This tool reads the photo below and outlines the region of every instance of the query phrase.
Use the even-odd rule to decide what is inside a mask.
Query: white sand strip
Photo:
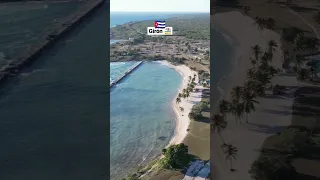
[[[173,108],[177,116],[176,119],[176,125],[175,132],[167,147],[170,145],[182,143],[188,133],[187,129],[188,129],[190,122],[190,120],[188,116],[194,104],[201,101],[202,90],[203,88],[199,86],[195,86],[200,90],[198,92],[194,92],[190,93],[190,97],[186,99],[181,98],[181,101],[178,105],[176,102],[176,97],[173,101]],[[166,61],[162,61],[160,62],[167,65],[172,68],[173,68],[181,74],[183,78],[183,81],[179,90],[177,94],[182,93],[182,89],[184,89],[188,87],[189,80],[189,76],[194,77],[196,74],[195,83],[198,83],[198,76],[197,72],[193,71],[188,67],[185,65],[179,65],[177,66],[173,65]],[[185,111],[181,112],[180,108],[181,106],[184,110]]]
[[[228,125],[227,129],[221,133],[225,141],[237,147],[238,150],[237,159],[233,161],[233,167],[236,171],[231,173],[229,162],[225,160],[225,156],[220,147],[222,143],[219,137],[215,133],[211,135],[211,156],[212,166],[216,171],[212,173],[214,180],[250,180],[251,178],[248,172],[251,165],[260,154],[259,150],[265,139],[281,130],[291,122],[291,107],[293,103],[293,98],[259,98],[260,104],[256,106],[256,112],[249,114],[249,124],[244,122],[236,125],[234,117],[230,115],[227,117]],[[268,40],[275,40],[278,44],[272,65],[276,68],[281,68],[281,59],[282,53],[280,48],[280,36],[274,32],[267,30],[260,32],[257,28],[252,18],[243,15],[236,11],[218,14],[211,16],[212,23],[217,25],[225,30],[228,35],[235,39],[236,57],[234,60],[234,67],[232,73],[226,78],[228,85],[225,90],[226,99],[228,99],[228,95],[232,87],[238,85],[242,86],[246,78],[246,70],[251,67],[249,59],[253,54],[251,47],[255,45],[260,45],[263,52],[267,48]],[[296,85],[295,77],[281,76],[277,76],[272,80],[273,84],[286,85]]]

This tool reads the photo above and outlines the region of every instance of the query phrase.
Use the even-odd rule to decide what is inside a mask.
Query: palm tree
[[[260,82],[256,84],[255,87],[254,92],[255,90],[255,95],[257,95],[259,97],[265,97],[266,95],[265,91],[266,89],[265,84],[263,84]]]
[[[244,8],[244,12],[247,16],[249,14],[250,8],[249,6],[245,6]]]
[[[259,45],[256,45],[252,47],[253,53],[256,61],[260,60],[259,59],[260,54],[262,53],[261,48]]]
[[[272,53],[265,51],[267,52],[264,52],[261,58],[261,63],[267,62],[267,63],[272,61],[273,55]]]
[[[271,76],[268,71],[269,70],[269,66],[263,67],[265,66],[260,66],[259,68],[259,72],[258,70],[255,76],[256,78],[256,79],[260,84],[265,86],[270,83],[271,77]]]
[[[233,115],[234,115],[236,119],[236,124],[239,121],[241,125],[241,120],[244,114],[244,103],[240,102],[236,102],[234,101],[231,105],[231,111]]]
[[[180,107],[180,111],[183,113],[184,112],[184,108],[182,107]]]
[[[252,66],[255,67],[257,63],[257,60],[250,58],[249,59],[250,61]]]
[[[184,89],[181,91],[185,94],[187,90],[185,89]]]
[[[232,164],[232,160],[235,159],[236,159],[237,153],[238,151],[236,147],[230,144],[226,144],[225,146],[224,144],[225,149],[224,152],[226,156],[226,158],[225,156],[226,160],[229,160],[230,164],[230,171],[236,171],[233,168]]]
[[[219,110],[220,112],[223,116],[224,120],[226,120],[226,114],[230,112],[230,104],[229,102],[225,100],[221,100],[219,103]]]
[[[255,68],[251,68],[247,70],[247,74],[245,75],[247,75],[247,79],[250,80],[255,80],[256,78],[256,72]]]
[[[248,114],[253,111],[255,111],[255,104],[258,104],[258,101],[254,100],[255,96],[250,90],[249,87],[246,87],[243,94],[242,98],[244,105],[244,110],[246,114],[246,123],[248,123]]]
[[[178,97],[181,98],[182,96],[181,92],[180,94],[179,92]]]
[[[234,88],[233,86],[231,93],[233,103],[234,102],[238,102],[241,96],[243,91],[243,87],[239,86],[235,86]]]
[[[263,18],[262,18],[258,16],[256,16],[255,21],[256,26],[257,25],[259,30],[262,31],[264,28],[264,23]]]
[[[282,60],[285,62],[286,61],[290,58],[290,54],[288,50],[285,50],[283,53]]]
[[[276,47],[278,47],[277,43],[273,40],[270,40],[268,43],[268,50],[272,57],[273,55],[273,54],[276,49]]]
[[[274,30],[276,25],[275,24],[275,20],[273,18],[269,17],[265,18],[264,19],[266,28],[272,30]]]
[[[178,105],[181,101],[181,98],[179,97],[176,98],[176,102]]]
[[[187,97],[186,93],[183,93],[182,96],[184,98],[186,98]]]
[[[202,84],[203,87],[207,87],[207,83],[205,82],[203,83]]]
[[[227,122],[225,121],[224,120],[223,116],[219,114],[213,114],[211,121],[211,126],[212,130],[216,132],[219,136],[221,140],[223,143],[224,146],[225,144],[225,143],[220,133],[223,130],[227,127]]]
[[[190,75],[189,78],[189,82],[190,82],[192,77]]]
[[[187,90],[186,95],[187,98],[190,97],[190,91],[188,91]]]

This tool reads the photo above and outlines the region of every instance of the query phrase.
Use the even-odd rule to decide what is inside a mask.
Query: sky
[[[114,12],[118,11],[127,12],[210,12],[210,0],[110,0],[110,11]]]

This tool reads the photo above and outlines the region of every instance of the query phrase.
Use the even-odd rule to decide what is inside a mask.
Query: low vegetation
[[[173,27],[173,32],[175,36],[184,36],[189,39],[204,40],[210,40],[210,18],[208,14],[201,14],[197,15],[177,15],[177,17],[166,19],[166,27]],[[128,23],[124,25],[115,26],[110,29],[111,34],[113,39],[127,39],[133,37],[139,39],[150,38],[149,36],[141,37],[146,34],[147,27],[152,27],[155,21],[149,21],[144,21]],[[165,38],[158,37],[160,38],[153,38],[151,39],[158,40],[164,40]],[[169,43],[171,42],[166,42]]]
[[[172,145],[166,149],[164,149],[163,148],[162,153],[164,156],[160,161],[162,167],[168,169],[181,169],[185,167],[192,159],[192,158],[188,152],[188,148],[185,144],[181,143],[182,144]]]

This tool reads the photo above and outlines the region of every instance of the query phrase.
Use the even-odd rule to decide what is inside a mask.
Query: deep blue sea
[[[164,20],[167,18],[173,17],[177,15],[182,13],[175,13],[169,12],[171,13],[167,13],[161,12],[163,13],[143,12],[145,13],[137,12],[111,12],[110,15],[110,27],[111,27],[134,21],[151,20]]]
[[[175,123],[174,121],[175,115],[172,108],[172,103],[182,82],[182,78],[180,74],[167,66],[157,62],[144,63],[140,66],[122,81],[111,89],[110,100],[110,136],[111,140],[110,145],[111,170],[110,168],[111,179],[119,179],[131,172],[140,165],[146,163],[160,154],[161,150],[168,144],[174,132]],[[170,14],[138,13],[111,13],[110,23],[110,27],[121,24],[133,21],[147,20],[154,19],[154,20],[163,19],[174,16]],[[110,64],[110,80],[113,80],[135,64],[135,62],[116,62]]]

